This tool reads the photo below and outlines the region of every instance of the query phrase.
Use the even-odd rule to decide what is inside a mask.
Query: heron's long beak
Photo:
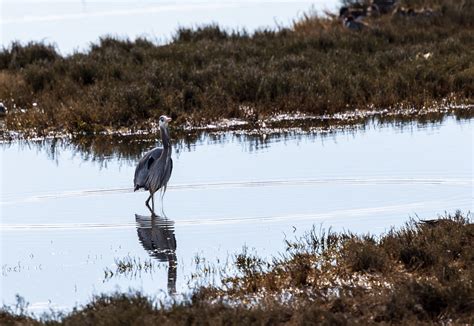
[[[168,117],[166,117],[165,120],[166,123],[170,122],[171,120],[172,122],[172,119]]]

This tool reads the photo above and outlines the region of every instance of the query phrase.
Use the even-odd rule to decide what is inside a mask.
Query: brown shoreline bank
[[[304,133],[327,133],[364,125],[375,119],[382,123],[386,122],[403,123],[417,122],[425,123],[442,121],[446,116],[453,116],[459,119],[470,119],[474,117],[474,104],[456,104],[444,102],[442,105],[429,108],[424,107],[420,109],[410,108],[387,109],[383,110],[372,109],[348,111],[327,115],[313,115],[300,112],[275,114],[263,119],[255,119],[251,116],[238,119],[222,119],[197,126],[187,123],[179,125],[173,124],[173,138],[179,140],[196,137],[202,133],[216,134],[229,132],[237,134],[256,135],[280,134],[297,131]],[[0,142],[7,142],[21,140],[31,140],[59,138],[69,138],[115,136],[119,137],[136,136],[151,136],[159,134],[156,122],[149,120],[144,129],[126,128],[115,129],[111,128],[95,132],[68,132],[54,128],[40,132],[35,128],[18,131],[8,130],[3,126],[0,130]]]

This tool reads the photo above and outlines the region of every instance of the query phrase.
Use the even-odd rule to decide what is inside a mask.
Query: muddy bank
[[[182,124],[172,123],[171,128],[174,140],[188,142],[198,139],[204,133],[212,135],[217,135],[228,132],[238,135],[259,135],[265,137],[271,135],[310,133],[326,134],[346,129],[357,129],[375,121],[380,124],[391,123],[405,124],[414,122],[421,123],[434,123],[442,121],[449,116],[453,116],[457,119],[470,119],[474,117],[474,104],[455,104],[444,101],[444,103],[431,107],[424,107],[417,109],[413,107],[402,107],[386,109],[378,109],[346,111],[334,114],[314,115],[301,112],[273,114],[265,118],[253,120],[252,111],[243,118],[223,118],[201,125],[194,125],[188,122]],[[117,129],[109,128],[95,132],[85,132],[58,130],[40,131],[36,128],[24,129],[20,131],[10,130],[5,126],[6,122],[3,118],[0,122],[0,141],[6,142],[18,140],[65,139],[98,139],[106,137],[135,137],[140,139],[155,138],[159,133],[158,124],[151,120],[145,129],[123,127]]]

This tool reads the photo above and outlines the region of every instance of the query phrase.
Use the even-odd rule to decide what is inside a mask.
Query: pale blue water
[[[17,40],[23,43],[33,40],[56,44],[61,53],[68,54],[74,51],[87,49],[91,42],[96,42],[100,36],[107,35],[132,38],[145,37],[161,43],[169,41],[179,26],[189,27],[214,23],[218,23],[221,27],[229,29],[246,29],[249,33],[261,28],[275,28],[279,26],[290,26],[292,22],[310,9],[321,10],[334,10],[339,1],[235,1],[231,0],[217,1],[204,0],[200,1],[187,0],[169,1],[138,1],[124,0],[118,1],[98,0],[94,1],[82,0],[49,0],[3,0],[1,7],[0,25],[1,45],[6,46]]]
[[[365,130],[339,132],[328,136],[306,135],[249,139],[228,134],[218,140],[205,136],[198,142],[174,152],[174,170],[165,199],[165,209],[168,219],[165,227],[162,220],[152,223],[144,203],[147,195],[144,191],[135,193],[131,190],[135,161],[112,155],[101,162],[86,160],[70,146],[62,146],[53,160],[49,154],[51,142],[47,141],[41,146],[34,143],[13,143],[0,145],[2,169],[1,216],[1,303],[12,304],[17,293],[30,302],[32,311],[40,311],[50,308],[70,309],[73,305],[86,303],[92,295],[117,290],[139,289],[150,295],[166,296],[170,286],[168,267],[171,261],[177,263],[177,282],[171,280],[178,293],[187,293],[196,253],[212,262],[223,261],[242,250],[244,244],[266,258],[284,250],[284,238],[301,235],[313,226],[379,234],[392,227],[404,224],[410,217],[429,218],[458,209],[467,212],[473,209],[473,120],[458,121],[447,117],[443,122],[426,125],[409,124],[402,127],[368,125]],[[145,261],[150,258],[149,248],[160,248],[155,271],[134,278],[120,277],[104,278],[104,269],[115,271],[115,259],[129,256]]]

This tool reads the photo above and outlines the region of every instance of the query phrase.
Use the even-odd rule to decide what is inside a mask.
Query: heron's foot
[[[160,216],[156,214],[153,209],[148,206],[147,206],[151,214],[152,219],[153,218],[158,217]]]
[[[152,208],[148,205],[146,205],[150,212],[152,216],[152,217],[156,216],[156,214]]]

